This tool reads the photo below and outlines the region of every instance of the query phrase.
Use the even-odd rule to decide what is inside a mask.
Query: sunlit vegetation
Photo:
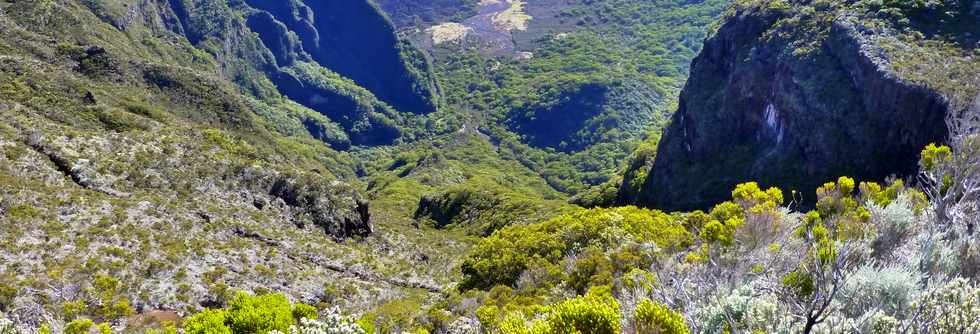
[[[282,70],[311,85],[349,97],[359,113],[333,118],[289,99],[230,49],[239,1],[176,0],[194,12],[184,37],[165,39],[139,21],[156,19],[118,1],[0,1],[0,186],[0,259],[0,282],[0,334],[57,333],[251,334],[498,333],[510,334],[867,333],[980,333],[980,248],[977,244],[978,155],[975,123],[948,143],[926,146],[919,159],[922,173],[916,178],[869,181],[842,176],[806,192],[812,203],[798,201],[798,193],[756,182],[739,183],[725,200],[698,211],[672,213],[629,205],[653,167],[662,128],[703,38],[727,5],[727,0],[573,1],[559,15],[572,29],[535,41],[530,59],[497,58],[466,49],[436,59],[445,101],[433,114],[409,116],[379,101],[370,91],[332,71],[302,61]],[[976,61],[958,48],[970,40],[964,1],[845,1],[899,32],[925,28],[923,36],[882,40],[884,47],[936,50],[921,58],[906,54],[893,64],[905,77],[969,94],[976,89],[930,70],[940,66],[964,74]],[[803,26],[806,38],[785,48],[792,55],[820,52],[811,42],[824,38],[840,2],[738,1],[768,13],[793,13],[779,24]],[[357,129],[391,128],[399,137],[377,147],[358,146]],[[419,20],[459,19],[473,10],[429,7]],[[429,59],[406,47],[403,57],[420,69]],[[475,0],[431,2],[435,4],[474,6]]]
[[[491,121],[487,134],[499,139],[503,148],[545,178],[556,189],[569,193],[576,193],[609,180],[647,132],[662,126],[673,100],[687,75],[687,66],[698,50],[711,22],[724,10],[728,2],[719,0],[694,3],[671,1],[632,2],[608,0],[574,5],[562,11],[561,19],[576,23],[581,29],[555,35],[537,42],[533,58],[527,60],[489,59],[474,52],[454,52],[436,62],[448,104],[487,115]]]

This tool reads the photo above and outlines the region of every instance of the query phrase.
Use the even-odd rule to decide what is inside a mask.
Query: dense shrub
[[[528,322],[523,314],[515,313],[510,315],[502,322],[498,333],[508,334],[618,334],[621,330],[619,305],[608,286],[600,286],[592,289],[587,295],[567,300],[545,308],[542,313],[546,314],[544,318]]]
[[[911,320],[911,333],[976,333],[980,331],[980,289],[966,279],[959,278],[928,294],[910,306],[910,310],[921,310],[921,314]]]
[[[226,324],[227,311],[219,310],[206,309],[185,320],[182,325],[185,333],[188,334],[230,334],[233,332]]]
[[[262,333],[274,330],[286,331],[294,322],[291,305],[283,294],[270,294],[251,296],[243,292],[239,292],[230,303],[226,321],[234,333]]]
[[[207,309],[192,316],[183,322],[183,327],[186,334],[227,334],[266,333],[275,331],[287,333],[304,319],[313,320],[317,318],[317,310],[312,306],[299,303],[292,305],[283,294],[276,293],[253,296],[245,292],[238,292],[230,302],[226,309]]]
[[[781,314],[776,297],[751,286],[743,286],[716,297],[705,307],[696,314],[697,323],[701,326],[699,332],[706,333],[718,333],[731,332],[754,333],[762,332],[769,333],[786,333],[790,324],[793,320],[787,315]]]
[[[90,328],[92,328],[94,325],[93,321],[88,319],[78,319],[70,322],[65,328],[65,334],[89,334]]]
[[[661,304],[655,303],[649,300],[645,300],[637,306],[635,317],[637,334],[688,334],[689,330],[682,315]]]
[[[591,245],[602,249],[631,240],[641,244],[651,243],[662,249],[678,249],[690,243],[690,233],[670,216],[661,212],[633,207],[622,207],[610,209],[595,209],[583,210],[560,216],[542,223],[507,227],[480,241],[471,252],[462,265],[464,280],[460,285],[462,289],[479,288],[489,288],[499,284],[513,286],[524,271],[534,265],[555,266],[567,255],[579,253]]]
[[[842,313],[848,317],[857,318],[872,310],[881,311],[887,314],[899,314],[909,309],[920,293],[920,284],[925,278],[921,272],[897,266],[878,267],[871,265],[859,268],[842,287],[840,300],[842,304]]]

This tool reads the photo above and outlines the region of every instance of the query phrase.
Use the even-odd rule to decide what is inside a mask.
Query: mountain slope
[[[433,112],[438,101],[438,91],[425,56],[395,35],[392,26],[378,9],[368,1],[313,3],[314,9],[300,1],[257,1],[228,3],[209,0],[185,0],[137,2],[114,0],[95,0],[81,2],[98,17],[115,28],[126,32],[151,31],[155,38],[174,39],[186,38],[193,46],[214,56],[223,75],[260,99],[285,95],[329,118],[343,129],[343,133],[323,133],[324,126],[305,121],[305,125],[321,139],[339,149],[346,149],[351,145],[368,145],[389,144],[406,133],[404,116],[413,114]],[[370,37],[363,41],[357,40],[358,36]]]
[[[609,180],[625,158],[648,133],[660,131],[686,76],[688,63],[700,47],[698,42],[708,31],[708,25],[723,12],[728,0],[695,1],[665,0],[639,2],[620,0],[585,1],[571,0],[533,0],[528,1],[489,1],[481,3],[481,14],[461,21],[464,27],[475,31],[463,40],[442,42],[431,47],[447,104],[461,111],[456,117],[468,117],[525,164],[545,177],[553,187],[563,192],[574,194]],[[509,17],[520,18],[526,29],[503,29],[491,23]],[[484,35],[494,36],[506,31],[507,52],[502,52],[499,43],[486,42]],[[437,31],[404,32],[416,40],[430,40]]]
[[[342,120],[327,118],[357,112],[349,109],[326,115],[284,97],[264,74],[278,61],[238,15],[246,10],[208,1],[63,1],[0,1],[0,151],[0,287],[3,291],[0,313],[36,329],[43,321],[57,332],[76,317],[126,324],[132,315],[162,311],[186,314],[207,305],[220,305],[232,290],[280,291],[311,304],[339,299],[348,308],[370,308],[404,296],[428,296],[452,278],[452,260],[441,257],[442,250],[463,247],[454,236],[426,235],[424,231],[381,227],[357,177],[360,164],[350,153],[336,150],[347,138]],[[335,91],[352,90],[396,116],[403,116],[348,79],[298,57],[293,67],[305,66],[338,84]],[[192,9],[195,15],[178,16],[177,2]],[[430,257],[445,265],[420,266],[421,259]],[[424,234],[426,256],[418,250]]]
[[[624,201],[669,209],[705,208],[726,197],[730,187],[749,180],[800,191],[816,188],[823,181],[843,174],[871,180],[914,175],[920,149],[929,143],[943,141],[945,133],[944,117],[977,96],[980,83],[973,38],[963,32],[980,30],[975,10],[957,2],[947,2],[946,7],[925,9],[895,9],[897,14],[890,14],[878,5],[838,5],[814,2],[786,8],[776,3],[745,4],[734,9],[710,38],[692,66],[691,76],[681,95],[679,107],[661,142],[657,158],[637,198],[623,197]],[[924,18],[939,18],[947,31],[928,26]]]

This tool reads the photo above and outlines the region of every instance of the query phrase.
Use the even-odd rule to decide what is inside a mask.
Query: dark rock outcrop
[[[287,205],[301,212],[294,224],[303,225],[309,222],[324,229],[327,234],[338,239],[369,235],[373,231],[370,223],[369,204],[357,192],[352,190],[345,184],[338,182],[327,184],[314,178],[305,177],[281,177],[273,182],[269,190],[269,195],[280,199]]]
[[[789,44],[813,37],[792,29],[806,29],[804,24],[777,26],[785,12],[757,9],[737,13],[725,20],[715,34],[706,40],[703,50],[693,63],[689,80],[681,95],[678,109],[661,142],[655,163],[636,199],[623,201],[672,210],[704,209],[727,198],[735,184],[751,181],[801,192],[806,203],[814,199],[809,194],[824,182],[845,174],[861,180],[882,180],[892,175],[907,176],[915,174],[919,150],[930,142],[942,141],[945,134],[944,117],[949,105],[940,92],[902,79],[889,70],[886,56],[865,40],[858,28],[840,17],[821,28],[826,35],[810,52],[795,52]]]

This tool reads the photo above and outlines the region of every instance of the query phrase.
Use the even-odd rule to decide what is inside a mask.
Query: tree
[[[922,151],[919,180],[924,191],[930,199],[937,222],[947,226],[965,226],[968,234],[972,235],[975,231],[980,210],[977,205],[980,198],[980,96],[978,96],[971,106],[959,107],[953,102],[946,116],[946,125],[948,133],[947,146],[939,146],[931,144]]]
[[[870,213],[851,196],[855,189],[855,180],[842,176],[837,182],[828,183],[817,190],[817,210],[809,212],[804,219],[803,224],[797,231],[797,235],[804,240],[804,258],[797,269],[783,277],[783,298],[794,307],[794,314],[803,321],[803,334],[809,334],[830,315],[836,312],[832,307],[842,288],[853,271],[870,253],[870,248],[865,245],[867,241],[866,234],[870,226]]]

